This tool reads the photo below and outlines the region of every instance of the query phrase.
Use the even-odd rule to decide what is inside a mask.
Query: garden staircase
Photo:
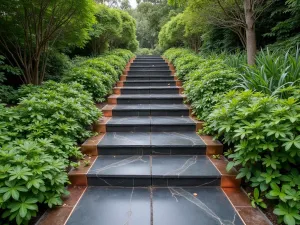
[[[222,155],[223,147],[221,143],[213,140],[210,136],[199,136],[196,132],[204,125],[194,118],[188,105],[184,104],[185,98],[181,84],[175,75],[175,70],[173,66],[160,57],[148,56],[134,58],[129,64],[114,90],[114,94],[108,98],[108,104],[102,108],[104,116],[95,127],[99,135],[88,140],[82,145],[82,152],[89,156],[81,163],[80,168],[72,170],[69,175],[72,184],[70,188],[71,196],[60,209],[60,213],[51,212],[44,218],[40,224],[95,225],[212,225],[269,224],[265,218],[258,210],[251,207],[248,198],[240,188],[240,180],[236,180],[236,172],[233,168],[229,173],[225,170],[227,162]],[[51,221],[51,213],[57,216],[55,222]],[[63,209],[66,215],[62,217]]]

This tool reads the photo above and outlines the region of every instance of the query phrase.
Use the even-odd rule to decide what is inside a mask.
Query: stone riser
[[[140,125],[142,124],[134,125],[124,125],[122,124],[118,125],[114,125],[106,124],[106,132],[175,132],[179,131],[184,132],[196,132],[196,125],[175,125],[177,124],[171,125]]]
[[[173,81],[174,79],[174,77],[169,75],[165,75],[167,76],[154,76],[156,77],[147,76],[149,77],[145,76],[127,76],[126,79],[128,81],[144,81],[159,80],[168,80]]]
[[[147,81],[135,82],[137,81],[129,82],[121,82],[120,85],[123,85],[125,87],[137,87],[154,86],[152,87],[159,86],[177,86],[177,85],[176,81],[171,81],[171,80],[169,81],[161,81],[155,82]]]
[[[183,98],[181,99],[163,99],[132,99],[134,98],[127,99],[123,98],[123,99],[118,98],[120,99],[117,99],[117,104],[182,104],[183,102]]]
[[[209,186],[221,186],[221,178],[140,178],[134,177],[130,178],[130,177],[126,178],[122,177],[88,177],[87,180],[88,186],[96,186],[107,187],[111,186],[116,187],[186,187]]]
[[[160,146],[144,147],[125,147],[127,146],[119,147],[110,147],[100,146],[102,147],[97,147],[97,155],[206,155],[207,151],[207,147],[187,147],[189,146],[181,147],[169,147],[165,146],[165,147]]]
[[[140,70],[141,71],[135,70],[137,71],[128,71],[128,76],[133,75],[171,75],[171,71],[169,70],[165,70],[149,71],[150,70],[146,71]]]
[[[155,70],[159,71],[164,70],[162,71],[169,70],[169,67],[167,63],[165,66],[157,65],[159,66],[147,66],[149,67],[141,66],[132,66],[130,67],[130,71],[142,71]]]
[[[121,89],[120,92],[115,92],[115,94],[180,94],[180,89],[178,88],[168,88],[164,89]]]
[[[153,62],[155,63],[151,62],[134,62],[129,66],[136,67],[134,66],[140,67],[144,67],[142,66],[149,67],[153,67],[151,68],[155,67],[159,67],[163,66],[168,65],[167,63],[163,62]]]

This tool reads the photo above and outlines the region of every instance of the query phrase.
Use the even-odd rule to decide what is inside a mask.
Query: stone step
[[[151,68],[155,67],[153,68],[157,67],[166,66],[169,64],[165,62],[143,62],[135,61],[137,62],[132,62],[131,65],[130,69],[132,67],[153,67]]]
[[[169,74],[167,75],[130,75],[126,76],[126,80],[143,80],[147,81],[152,80],[168,80],[172,81],[175,80],[175,77]]]
[[[119,84],[123,86],[118,86],[120,87],[124,86],[125,87],[136,87],[153,86],[181,86],[181,82],[177,80],[153,80],[149,81],[139,80],[125,80],[127,81],[119,82]]]
[[[91,154],[96,155],[98,152],[98,155],[205,155],[209,149],[207,149],[207,144],[194,132],[152,132],[154,133],[146,132],[107,132],[97,143],[97,153],[94,152]],[[211,147],[216,147],[213,153],[222,152],[221,144],[215,144]],[[92,143],[89,145],[93,145],[93,149],[95,144]],[[87,148],[86,152],[90,150]]]
[[[184,95],[176,94],[138,94],[140,95],[135,94],[129,95],[131,94],[124,94],[120,95],[111,95],[108,99],[108,103],[111,104],[183,104],[184,99],[185,101],[185,97]]]
[[[165,60],[161,58],[137,58],[132,61],[137,62],[144,62],[142,61],[149,62],[165,62]]]
[[[234,190],[225,190],[219,187],[174,187],[152,188],[138,188],[96,187],[88,187],[78,204],[74,208],[73,212],[66,223],[66,225],[77,225],[82,224],[97,225],[101,224],[106,225],[126,224],[135,225],[215,225],[223,224],[243,225],[245,221],[253,221],[253,215],[257,224],[262,225],[269,224],[265,218],[258,212],[251,209],[250,202],[245,200],[248,197],[238,189]],[[229,198],[227,193],[231,193],[234,197]],[[230,203],[232,199],[235,204]],[[255,224],[251,222],[246,224]]]
[[[173,117],[165,116],[152,116],[154,117],[146,116],[132,116],[126,117],[122,116],[120,117],[113,117],[108,120],[104,119],[99,124],[99,126],[105,126],[105,131],[108,132],[172,132],[180,131],[183,132],[192,132],[192,131],[196,132],[196,121],[195,121],[189,117],[179,117],[171,116]]]
[[[145,86],[143,87],[118,87],[114,88],[114,93],[117,94],[179,94],[182,92],[182,88],[175,86]]]
[[[170,156],[156,156],[134,155],[120,155],[112,156],[107,155],[105,156],[99,156],[94,163],[87,174],[88,186],[104,186],[127,187],[148,187],[152,186],[157,187],[164,187],[169,186],[173,187],[180,186],[220,186],[221,182],[221,174],[215,167],[207,156],[192,155],[186,156],[180,156],[176,155]]]
[[[105,116],[109,117],[114,116],[175,116],[179,117],[184,116],[189,116],[190,114],[190,108],[185,105],[181,104],[176,105],[172,105],[146,104],[128,105],[122,104],[124,105],[106,105],[102,110]]]
[[[131,71],[132,70],[128,71],[128,76],[133,75],[162,75],[160,76],[165,75],[171,75],[171,71],[169,70],[137,70]]]
[[[148,59],[159,59],[163,58],[159,55],[138,55],[137,54],[136,59],[145,59],[143,58]]]
[[[154,66],[156,65],[146,66],[138,66],[134,65],[130,66],[130,71],[139,71],[143,70],[141,71],[154,70],[169,70],[169,66],[167,63],[163,65]]]

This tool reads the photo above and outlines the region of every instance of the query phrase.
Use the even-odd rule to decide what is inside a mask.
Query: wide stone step
[[[148,186],[164,187],[169,186],[173,187],[178,186],[220,186],[221,180],[221,174],[215,167],[207,156],[192,155],[186,156],[156,156],[134,155],[125,155],[107,156],[98,156],[98,157],[89,171],[87,175],[89,186],[108,186],[131,187],[150,187]]]
[[[206,145],[202,139],[194,132],[152,132],[154,133],[146,132],[107,132],[101,140],[97,145],[98,153],[100,155],[206,155]]]
[[[139,59],[145,58],[148,59],[159,59],[163,58],[159,55],[137,55],[136,58]]]
[[[153,70],[168,70],[169,68],[168,64],[166,63],[165,65],[161,65],[155,66],[156,65],[146,66],[136,66],[134,65],[130,66],[130,71],[139,71],[144,70],[142,71]]]
[[[132,70],[128,71],[128,76],[133,75],[171,75],[171,71],[169,70],[137,70],[131,71]]]
[[[126,80],[143,80],[147,81],[152,80],[171,80],[169,81],[175,80],[175,77],[169,74],[165,75],[130,75],[126,76]]]
[[[163,66],[164,67],[168,65],[168,63],[164,62],[140,62],[136,61],[136,62],[131,63],[131,67],[129,68],[134,67],[150,67],[152,68],[159,67]]]
[[[148,116],[138,116],[132,117],[134,116],[127,117],[121,116],[123,117],[113,117],[109,119],[106,123],[106,132],[174,132],[178,131],[185,132],[192,132],[192,131],[196,132],[196,122],[189,117],[180,117],[156,116],[152,117]]]
[[[143,61],[148,62],[165,62],[165,60],[161,58],[137,58],[133,60],[135,61],[133,62],[145,62]]]
[[[141,188],[137,187],[133,188],[101,187],[88,187],[66,224],[71,225],[87,224],[92,225],[118,225],[116,224],[136,225],[217,225],[221,224],[242,225],[244,224],[223,190],[219,187],[175,187],[153,188]],[[247,212],[249,207],[246,208],[240,207],[241,215],[247,214],[242,218],[252,221],[250,216]],[[258,213],[260,217],[256,217],[257,224],[263,225],[267,224]],[[236,196],[240,196],[239,190],[231,192]]]
[[[145,86],[143,87],[128,87],[114,88],[115,93],[126,94],[179,94],[181,89],[179,87],[175,86]]]
[[[111,102],[115,102],[118,104],[183,104],[185,97],[184,95],[176,94],[138,94],[140,95],[135,94],[129,95],[131,94],[124,94],[120,95],[111,95],[109,98],[109,103]]]
[[[175,84],[177,84],[176,80],[153,80],[149,81],[141,80],[127,80],[123,82],[123,83],[125,87],[136,87],[153,86],[178,86]]]
[[[106,105],[102,110],[106,116],[160,116],[175,116],[179,117],[184,116],[189,116],[189,113],[190,109],[186,105],[180,104],[175,105],[145,104],[128,105],[122,104],[124,105]]]

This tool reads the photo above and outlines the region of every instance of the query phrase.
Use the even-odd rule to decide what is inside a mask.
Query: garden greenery
[[[91,125],[99,119],[102,115],[101,111],[95,106],[95,101],[103,101],[108,94],[112,92],[113,85],[118,79],[127,62],[134,56],[130,51],[118,49],[104,55],[94,58],[76,57],[71,64],[72,69],[64,75],[62,83],[48,81],[39,86],[31,85],[22,86],[17,93],[19,104],[10,108],[0,103],[0,210],[1,222],[8,223],[27,224],[30,219],[36,216],[40,205],[51,207],[62,204],[61,196],[68,194],[65,187],[69,183],[66,168],[77,164],[77,160],[84,157],[77,146],[93,134]]]
[[[287,99],[281,99],[248,90],[243,92],[231,91],[221,97],[214,110],[207,119],[206,124],[205,132],[212,134],[221,139],[225,142],[234,146],[233,151],[229,156],[232,160],[228,165],[228,169],[237,166],[241,167],[237,178],[244,178],[254,187],[258,187],[267,198],[275,200],[276,207],[274,213],[279,216],[280,222],[284,221],[287,224],[300,224],[300,218],[299,214],[300,206],[300,172],[298,166],[300,162],[300,137],[299,133],[300,129],[300,105],[299,100],[300,92],[295,90],[294,96]]]
[[[202,133],[213,135],[233,148],[226,153],[230,159],[227,169],[229,170],[234,166],[240,168],[237,178],[244,178],[254,189],[254,194],[250,195],[252,205],[267,208],[261,196],[265,196],[275,204],[274,214],[278,215],[279,221],[289,225],[300,224],[300,172],[299,168],[300,160],[300,99],[299,78],[300,74],[299,49],[296,54],[288,52],[282,56],[275,52],[266,51],[259,54],[256,66],[249,67],[244,65],[245,58],[243,54],[229,55],[224,53],[219,55],[197,55],[188,50],[172,48],[166,51],[163,56],[176,66],[176,75],[184,84],[185,93],[197,118],[205,121],[205,127]]]
[[[217,97],[223,94],[236,85],[237,74],[235,70],[226,65],[223,60],[216,60],[214,59],[208,60],[196,55],[188,50],[180,49],[170,49],[163,54],[168,60],[172,62],[176,68],[176,75],[180,80],[184,81],[184,85],[185,93],[189,102],[190,102],[194,112],[198,118],[198,119],[205,120],[207,116],[211,113],[213,107],[217,101]]]

